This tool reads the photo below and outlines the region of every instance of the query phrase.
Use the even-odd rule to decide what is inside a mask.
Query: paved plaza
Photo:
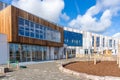
[[[58,64],[59,65],[64,62],[66,62],[66,60],[57,60],[59,61],[55,61],[40,63],[36,64],[28,65],[26,69],[20,69],[20,70],[7,73],[6,72],[6,77],[0,78],[0,80],[88,80],[83,78],[82,77],[80,78],[77,77],[72,75],[61,72],[58,68]],[[72,59],[68,60],[68,61],[72,61],[70,60]]]

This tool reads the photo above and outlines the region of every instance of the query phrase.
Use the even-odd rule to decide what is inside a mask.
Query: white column
[[[32,46],[28,47],[30,48],[30,52],[31,62],[32,60]],[[22,53],[20,54],[22,55]],[[21,46],[22,46],[22,45],[21,44]],[[21,57],[22,57],[23,56],[21,56]]]
[[[20,48],[18,48],[20,53],[20,61],[22,61],[22,45],[20,43],[18,47]]]
[[[41,48],[42,50],[42,60],[44,60],[44,54],[43,47]]]
[[[49,51],[49,47],[47,47],[47,51],[46,58],[47,60],[51,59],[49,57],[50,54]]]
[[[59,59],[63,58],[63,50],[64,50],[62,46],[60,49],[59,47],[59,54],[58,52],[59,58]]]
[[[50,52],[52,61],[54,58],[54,47],[50,47]]]

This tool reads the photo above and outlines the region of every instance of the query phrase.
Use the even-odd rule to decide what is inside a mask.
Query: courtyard
[[[65,61],[67,60],[60,60],[47,62],[43,62],[34,64],[27,65],[27,68],[26,69],[22,69],[15,71],[6,73],[6,76],[5,77],[1,77],[0,80],[89,80],[87,79],[78,77],[68,74],[64,73],[59,70],[58,66],[62,64],[61,63],[69,61],[72,61],[76,59],[68,59],[70,60]]]
[[[86,73],[92,75],[93,74],[93,75],[96,75],[96,73],[95,74],[93,72],[99,71],[100,70],[100,73],[97,73],[97,74],[100,74],[101,76],[106,76],[106,72],[105,75],[103,74],[101,75],[101,72],[104,68],[103,66],[102,68],[100,67],[101,62],[93,66],[93,62],[90,61],[93,61],[93,58],[91,57],[91,59],[88,59],[88,57],[85,56],[85,57],[81,57],[81,58],[71,58],[71,59],[54,60],[54,61],[41,61],[41,62],[25,62],[25,63],[19,63],[19,65],[26,65],[27,66],[27,68],[20,68],[20,69],[11,72],[7,72],[5,77],[0,77],[0,80],[93,80],[88,77],[87,77],[87,75],[85,76],[80,75],[80,76],[73,75],[74,73],[73,74],[70,74],[63,71],[62,70],[60,70],[60,66],[62,66],[63,64],[67,64],[72,62],[78,62],[79,61],[79,62],[82,62],[82,64],[81,65],[77,63],[73,63],[69,65],[66,65],[66,68],[69,68],[71,70],[80,72],[80,73],[83,72],[83,73]],[[102,58],[102,60],[109,61],[104,63],[105,66],[107,67],[105,69],[108,70],[108,72],[111,72],[109,71],[109,66],[111,70],[114,69],[115,67],[118,68],[118,67],[116,67],[117,64],[116,64],[116,57],[115,56],[112,56],[112,57],[104,57],[104,58]],[[87,72],[84,72],[84,70],[89,70],[88,73]],[[112,62],[113,64],[115,64],[115,65],[108,64]],[[109,76],[109,74],[111,74],[111,73],[107,73],[107,76]],[[112,76],[116,76],[116,77],[120,74],[117,75],[116,74]],[[84,66],[84,64],[86,64],[87,67]],[[92,71],[93,68],[93,72],[91,73],[90,71]],[[80,70],[81,68],[83,71]],[[84,63],[84,62],[87,62],[87,63]],[[116,69],[116,71],[119,69]],[[114,73],[115,70],[112,73]],[[103,71],[102,73],[106,71]],[[7,66],[5,65],[5,66]],[[72,66],[72,65],[74,65]],[[97,67],[98,66],[98,68]],[[94,69],[96,69],[94,70]],[[119,71],[118,72],[119,73]],[[95,67],[96,66],[96,67]],[[100,69],[101,68],[101,69]],[[102,69],[102,70],[101,69]],[[115,72],[116,73],[116,72]],[[96,79],[95,80],[96,80]],[[98,80],[98,79],[97,80]]]

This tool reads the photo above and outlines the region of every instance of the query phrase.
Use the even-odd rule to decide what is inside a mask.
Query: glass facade
[[[69,31],[64,30],[64,44],[67,44],[67,46],[82,46],[83,44],[83,35],[81,33],[77,33]]]
[[[10,61],[15,61],[24,62],[35,61],[39,61],[46,60],[47,48],[43,46],[37,46],[31,45],[21,44],[23,45],[19,44],[16,44],[10,43],[10,48],[9,46],[10,50]]]
[[[33,22],[29,20],[27,20],[23,18],[19,17],[19,21],[18,19],[19,25],[19,36],[23,36],[26,37],[38,39],[51,41],[56,42],[61,42],[61,35],[59,31],[53,29],[43,25]]]

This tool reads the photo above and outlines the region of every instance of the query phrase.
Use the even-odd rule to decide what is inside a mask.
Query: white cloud
[[[64,9],[64,1],[62,0],[41,0],[43,1],[39,0],[14,0],[12,1],[12,5],[13,5],[24,10],[29,12],[33,14],[48,20],[54,22],[60,21],[59,20],[62,10]]]
[[[71,27],[73,27],[79,29],[90,31],[96,32],[100,32],[104,31],[109,27],[111,26],[112,22],[111,20],[113,16],[115,16],[120,9],[120,0],[111,1],[109,0],[97,0],[97,1],[96,5],[93,6],[89,8],[85,14],[83,15],[78,15],[76,19],[71,20],[69,24],[67,24]],[[94,17],[98,14],[101,13],[103,14],[101,16],[98,20],[97,17]]]
[[[67,21],[71,18],[65,13],[63,13],[62,15],[61,13],[61,18],[66,21]]]
[[[120,33],[117,33],[113,35],[113,37],[120,38]]]

